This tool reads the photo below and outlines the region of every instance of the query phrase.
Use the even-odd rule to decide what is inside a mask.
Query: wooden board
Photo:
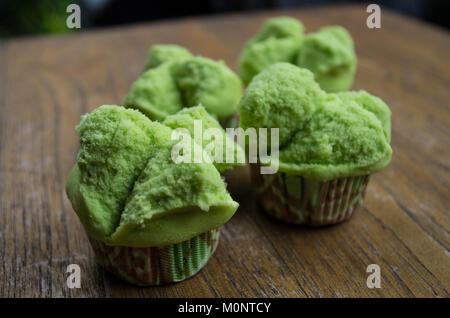
[[[367,29],[365,7],[353,6],[194,18],[115,28],[66,36],[12,39],[0,44],[0,294],[5,297],[110,297],[257,297],[376,297],[449,296],[450,284],[449,220],[450,96],[450,35],[444,31],[382,10],[382,29]],[[359,62],[354,89],[365,89],[385,100],[392,109],[392,134],[393,160],[387,168],[373,177],[369,185],[364,208],[358,210],[351,220],[341,225],[318,229],[288,225],[274,221],[261,213],[255,204],[247,169],[243,168],[229,175],[232,196],[242,204],[235,216],[223,227],[220,245],[209,263],[197,276],[182,283],[154,288],[138,288],[120,282],[97,266],[85,234],[64,192],[65,179],[75,160],[79,145],[74,129],[81,115],[103,104],[120,104],[133,80],[139,75],[149,46],[158,43],[178,43],[199,54],[224,61],[235,70],[238,55],[246,40],[256,32],[265,18],[282,14],[291,15],[301,19],[311,32],[324,25],[339,24],[348,28],[355,39]],[[66,266],[72,263],[81,265],[81,289],[68,289],[66,283]],[[368,289],[366,267],[374,263],[381,267],[381,289]]]

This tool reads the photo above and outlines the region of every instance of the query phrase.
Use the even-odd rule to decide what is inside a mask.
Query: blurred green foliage
[[[66,20],[70,13],[66,12],[67,5],[78,2],[74,0],[0,0],[0,38],[5,38],[14,36],[39,34],[58,33],[70,32],[74,30],[66,27]]]

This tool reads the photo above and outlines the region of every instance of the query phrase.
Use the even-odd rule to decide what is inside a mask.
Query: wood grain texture
[[[364,7],[341,7],[194,18],[116,28],[67,36],[13,39],[0,44],[0,296],[7,297],[269,297],[379,297],[449,297],[450,285],[449,189],[450,185],[450,62],[450,35],[441,30],[383,11],[381,29],[368,30],[365,25],[367,14]],[[339,24],[349,29],[355,40],[359,63],[354,88],[367,90],[385,100],[391,106],[393,160],[385,170],[373,176],[369,185],[364,208],[358,210],[350,221],[336,226],[314,229],[283,224],[264,216],[255,204],[247,168],[242,168],[228,174],[232,196],[242,204],[235,216],[223,228],[219,247],[207,266],[195,277],[179,284],[153,288],[138,288],[120,282],[97,266],[85,234],[64,193],[65,180],[75,160],[79,144],[73,129],[81,115],[103,104],[119,104],[140,72],[149,46],[158,43],[178,43],[199,54],[224,61],[235,70],[238,55],[246,40],[256,32],[265,18],[282,14],[301,18],[309,32],[326,25]],[[82,289],[66,288],[66,266],[72,263],[80,264],[82,272]],[[373,263],[380,264],[382,277],[381,289],[368,289],[366,267]]]

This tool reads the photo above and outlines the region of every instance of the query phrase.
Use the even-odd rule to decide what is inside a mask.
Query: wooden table
[[[367,29],[365,7],[352,6],[194,18],[116,28],[64,36],[12,39],[0,44],[0,297],[17,297],[174,297],[378,297],[449,296],[450,286],[449,216],[450,100],[450,35],[444,31],[382,10],[382,29]],[[223,227],[220,245],[207,266],[195,277],[181,283],[155,288],[138,288],[122,283],[97,266],[85,234],[64,192],[65,179],[75,160],[79,145],[74,129],[81,115],[103,104],[119,104],[140,72],[149,46],[158,43],[178,43],[198,54],[224,61],[235,70],[238,55],[246,40],[256,32],[265,18],[283,14],[300,18],[311,32],[324,25],[339,24],[348,28],[355,39],[359,61],[354,89],[365,89],[385,100],[392,109],[392,134],[393,160],[387,168],[373,177],[369,185],[364,208],[358,210],[351,220],[340,225],[317,229],[288,225],[268,219],[256,206],[246,167],[229,174],[231,194],[241,205],[235,216]],[[66,285],[66,266],[72,262],[81,266],[81,289],[69,289]],[[381,289],[369,289],[366,284],[368,264],[378,264],[381,269]]]

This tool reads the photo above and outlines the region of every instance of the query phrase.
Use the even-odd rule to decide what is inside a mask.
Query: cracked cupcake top
[[[356,69],[356,56],[353,41],[349,33],[345,28],[338,26],[329,26],[323,28],[316,32],[307,35],[298,54],[295,64],[314,73],[315,79],[324,90],[328,92],[335,92],[347,90],[352,86],[354,76]]]
[[[251,127],[279,128],[279,171],[296,174],[316,180],[324,180],[369,174],[383,168],[389,163],[392,153],[390,145],[390,110],[382,100],[364,91],[339,93],[335,94],[323,91],[315,81],[311,72],[288,63],[276,63],[257,75],[248,87],[239,105],[240,125],[245,129]]]
[[[239,74],[245,84],[249,83],[253,77],[267,67],[277,62],[287,62],[294,63],[298,52],[301,46],[304,36],[304,28],[301,22],[293,18],[287,17],[279,17],[266,20],[261,30],[252,38],[247,42],[239,58]]]
[[[153,47],[149,54],[146,64],[147,69],[132,85],[129,93],[123,103],[125,107],[137,109],[153,120],[163,121],[168,115],[173,114],[185,107],[203,105],[210,115],[220,120],[226,118],[234,113],[242,93],[242,84],[240,78],[232,71],[226,65],[223,61],[216,61],[206,58],[192,55],[185,49],[178,46],[168,45],[159,45]]]
[[[150,120],[138,111],[117,106],[101,106],[89,114],[84,115],[76,130],[80,138],[80,148],[76,163],[67,180],[66,191],[74,209],[89,235],[108,244],[142,247],[167,245],[183,241],[224,224],[234,213],[239,205],[229,196],[219,172],[213,163],[173,163],[171,156],[171,150],[176,141],[171,140],[172,128],[184,127],[185,120],[178,125],[172,121],[171,127]],[[215,121],[200,106],[190,110],[199,112],[204,116],[209,116],[209,121]],[[189,117],[189,113],[184,113],[184,117]],[[193,147],[199,146],[193,142]]]
[[[349,89],[353,83],[354,76],[356,69],[356,56],[352,39],[350,35],[342,26],[331,26],[325,27],[316,32],[304,35],[304,28],[300,21],[289,17],[277,17],[266,20],[260,32],[247,42],[239,58],[239,74],[245,84],[249,83],[255,75],[274,63],[281,62],[288,62],[310,70],[321,88],[328,92],[335,92]]]

